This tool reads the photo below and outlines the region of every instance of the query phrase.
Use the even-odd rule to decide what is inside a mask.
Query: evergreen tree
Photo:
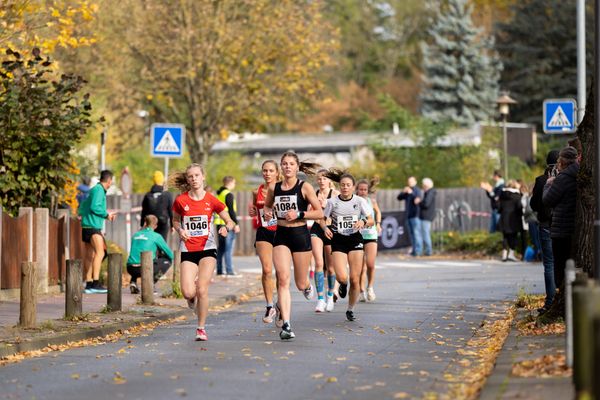
[[[493,49],[493,40],[482,36],[481,30],[474,26],[471,19],[471,9],[466,0],[447,0],[429,31],[430,42],[423,44],[423,68],[426,87],[422,94],[422,115],[434,121],[452,121],[460,125],[468,126],[478,121],[484,120],[495,111],[495,102],[498,92],[498,81],[502,67]]]
[[[542,118],[542,103],[545,98],[576,97],[577,56],[576,51],[576,1],[540,0],[524,0],[514,4],[511,9],[513,17],[509,22],[497,25],[497,47],[504,64],[501,81],[502,88],[510,91],[512,97],[519,101],[516,106],[511,108],[511,121],[541,124]],[[588,82],[593,70],[593,26],[594,28],[593,11],[589,7],[586,12],[587,66]]]

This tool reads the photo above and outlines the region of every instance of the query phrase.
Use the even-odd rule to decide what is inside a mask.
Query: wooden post
[[[142,304],[153,304],[154,300],[153,291],[154,291],[153,274],[154,273],[152,251],[145,251],[141,253],[141,282]]]
[[[35,262],[21,262],[21,279],[20,302],[20,311],[19,326],[25,328],[34,328],[36,324],[36,313],[37,273],[36,269],[37,267]]]
[[[573,380],[577,396],[585,396],[591,394],[594,377],[592,376],[593,362],[593,354],[591,350],[593,345],[592,330],[592,320],[600,316],[600,287],[593,286],[593,281],[589,280],[586,286],[574,286],[573,291],[573,336],[574,342],[573,373]]]
[[[110,253],[108,256],[108,281],[107,304],[110,311],[122,311],[122,254],[118,253]]]
[[[78,259],[71,259],[66,261],[66,277],[65,318],[71,318],[82,314],[82,304],[83,282],[83,274],[82,261]]]
[[[180,275],[181,255],[181,251],[177,249],[174,253],[174,260],[172,268],[173,268],[173,276],[172,278],[174,283],[178,284],[180,279]]]

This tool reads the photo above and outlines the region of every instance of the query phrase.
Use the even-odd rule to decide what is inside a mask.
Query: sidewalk
[[[555,354],[564,354],[565,344],[565,335],[544,335],[528,336],[520,335],[515,322],[519,319],[518,315],[513,321],[510,332],[497,358],[493,372],[488,378],[478,400],[491,400],[524,399],[533,400],[572,399],[576,397],[571,377],[519,377],[512,374],[513,364],[527,360],[533,360],[546,355]]]
[[[142,324],[182,317],[195,318],[184,299],[165,298],[155,295],[153,305],[139,305],[140,295],[131,295],[128,287],[122,287],[122,312],[103,312],[107,299],[107,294],[83,294],[83,317],[77,321],[67,321],[63,319],[65,308],[65,293],[37,297],[37,327],[33,329],[22,329],[17,326],[19,318],[19,299],[0,302],[0,359],[21,352],[39,350],[49,346],[57,346],[76,341],[112,334]],[[211,309],[225,306],[262,293],[260,274],[253,271],[241,271],[240,276],[235,278],[215,277],[209,289],[210,305]],[[157,284],[158,292],[171,285],[171,280],[162,279]]]

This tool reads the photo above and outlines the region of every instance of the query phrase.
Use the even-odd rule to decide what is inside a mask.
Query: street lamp
[[[498,105],[499,111],[502,117],[503,125],[503,156],[504,178],[506,180],[508,180],[508,157],[507,134],[507,121],[509,110],[511,104],[517,104],[517,101],[511,98],[508,94],[508,92],[501,92],[500,97],[495,101]]]

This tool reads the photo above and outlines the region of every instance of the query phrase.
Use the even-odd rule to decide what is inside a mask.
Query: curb
[[[159,321],[163,321],[191,314],[190,309],[182,307],[181,310],[173,311],[158,315],[152,315],[139,318],[141,319],[126,322],[110,323],[101,327],[66,333],[60,333],[53,337],[38,338],[4,347],[0,347],[0,359],[2,359],[20,353],[44,349],[45,347],[65,344],[69,342],[74,342],[108,335],[146,323]],[[222,307],[229,304],[237,304],[249,298],[257,296],[260,292],[256,289],[261,286],[261,281],[257,280],[249,283],[246,287],[233,293],[224,295],[210,301],[210,308],[217,307]]]

